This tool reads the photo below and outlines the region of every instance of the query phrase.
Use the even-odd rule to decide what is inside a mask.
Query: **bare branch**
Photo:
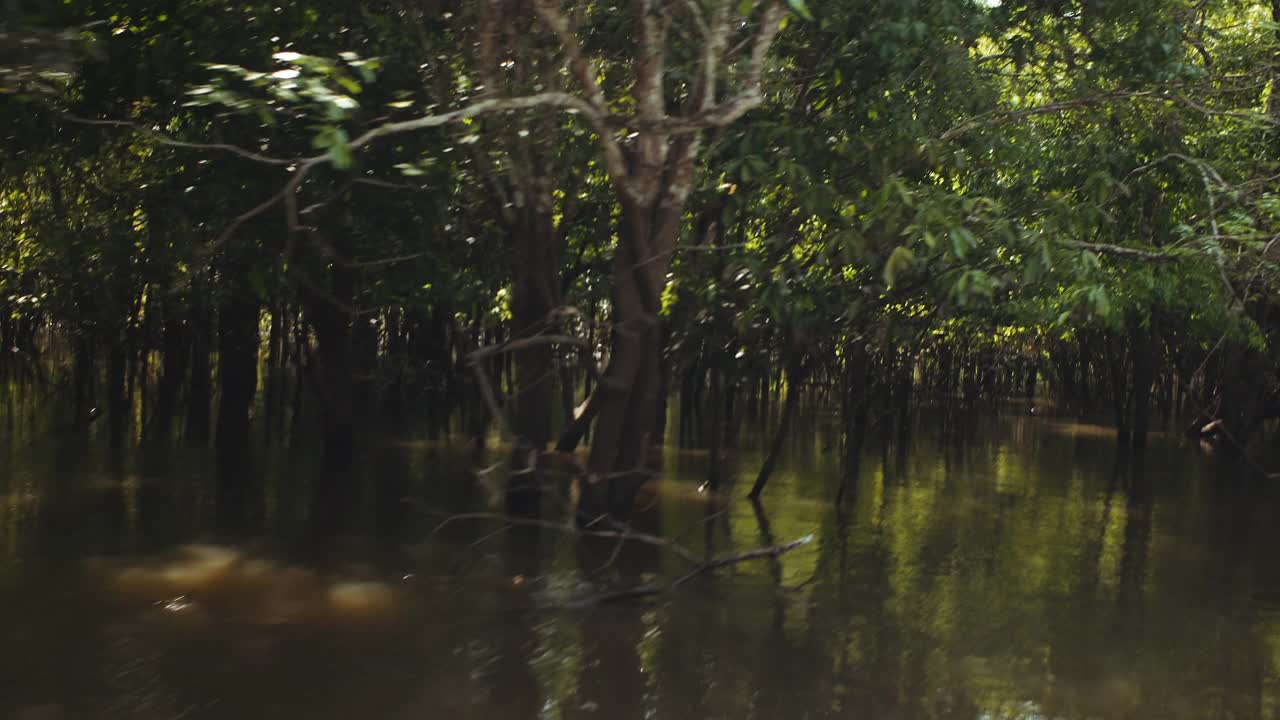
[[[605,159],[605,166],[615,183],[624,184],[627,176],[627,166],[620,146],[606,122],[609,114],[608,102],[596,78],[591,63],[584,54],[573,23],[569,16],[565,14],[559,0],[534,0],[534,10],[543,22],[559,39],[571,72],[587,97],[585,102],[592,112],[584,113],[598,136]]]
[[[744,92],[759,95],[762,73],[767,55],[777,35],[781,29],[781,21],[786,12],[781,0],[772,0],[766,9],[761,20],[761,25],[753,42],[749,62],[743,80]]]
[[[673,589],[699,575],[710,570],[751,560],[766,558],[775,558],[812,542],[816,538],[811,534],[781,545],[716,558],[701,564],[675,580],[672,584]]]
[[[736,94],[720,103],[714,103],[714,76],[716,64],[710,63],[704,55],[701,84],[709,84],[710,88],[699,104],[697,113],[681,118],[666,118],[660,121],[660,131],[674,135],[696,133],[706,129],[725,127],[734,123],[744,115],[762,104],[764,98],[761,88],[763,71],[768,53],[780,29],[781,21],[786,12],[781,2],[775,1],[769,4],[762,16],[759,29],[751,39],[751,54],[743,71],[739,89]],[[714,44],[717,55],[721,54],[727,37],[722,36],[708,44]],[[722,25],[726,30],[729,20],[726,13],[721,13]],[[643,128],[646,118],[638,118],[638,125]]]
[[[713,0],[710,24],[699,13],[697,17],[704,39],[703,56],[701,62],[701,77],[694,95],[696,102],[690,106],[698,112],[705,112],[714,106],[716,101],[716,81],[720,63],[724,54],[729,28],[727,20],[728,0]],[[699,7],[697,0],[690,0],[689,5],[695,9]]]
[[[522,97],[504,98],[490,98],[450,112],[380,125],[362,134],[349,143],[350,150],[356,150],[382,137],[441,126],[487,114],[537,108],[556,107],[579,112],[594,120],[601,119],[593,106],[581,98],[565,92],[552,91]],[[317,156],[311,160],[323,159],[328,156]]]
[[[477,512],[456,514],[446,513],[427,506],[417,499],[407,497],[402,499],[425,513],[441,517],[442,521],[431,531],[433,535],[438,533],[446,526],[456,522],[470,520],[498,520],[513,525],[521,525],[559,531],[576,536],[631,540],[667,549],[693,565],[699,562],[697,555],[680,545],[662,537],[638,531],[624,525],[619,530],[590,530],[577,527],[571,522],[555,522],[515,517],[499,513]]]
[[[287,166],[298,163],[297,159],[272,157],[248,150],[238,146],[222,143],[200,143],[176,140],[163,133],[130,121],[95,119],[84,118],[69,114],[62,114],[63,118],[71,122],[84,125],[124,128],[149,138],[162,145],[184,149],[203,150],[227,152],[261,164]]]
[[[468,361],[474,363],[491,356],[508,352],[513,352],[533,347],[552,344],[572,345],[579,347],[588,347],[588,343],[583,339],[566,335],[537,335],[531,337],[511,340],[506,342],[478,349],[468,355]]]
[[[509,442],[513,436],[505,414],[498,404],[485,368],[481,363],[474,359],[469,363],[479,385],[481,395],[495,421],[498,425],[502,439]]]
[[[1058,240],[1055,244],[1076,249],[1087,250],[1100,254],[1110,255],[1122,257],[1162,261],[1171,261],[1177,259],[1172,255],[1166,252],[1150,251],[1116,245],[1066,240]]]
[[[794,541],[781,545],[719,557],[698,565],[666,586],[649,584],[599,593],[566,603],[565,607],[572,609],[584,609],[607,603],[652,596],[676,589],[681,585],[705,573],[718,568],[758,559],[778,557],[814,541],[814,535],[808,535]]]

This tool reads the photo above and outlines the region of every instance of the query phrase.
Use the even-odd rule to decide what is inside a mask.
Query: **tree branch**
[[[201,143],[176,140],[158,131],[144,127],[134,122],[121,120],[90,119],[64,113],[60,116],[73,123],[84,125],[125,128],[151,139],[162,145],[185,149],[218,151],[227,152],[261,164],[281,166],[289,166],[298,162],[297,158],[279,158],[261,154],[233,145],[222,143]]]
[[[778,557],[814,541],[814,535],[809,535],[781,545],[719,557],[699,564],[664,587],[659,585],[650,584],[600,593],[575,600],[565,604],[568,609],[584,609],[607,603],[652,596],[675,589],[698,576],[715,569],[753,560]]]
[[[1266,122],[1274,122],[1260,114],[1213,110],[1182,95],[1162,90],[1128,91],[1102,94],[1081,98],[1053,102],[1038,106],[1014,111],[994,111],[976,116],[944,132],[939,138],[943,141],[950,141],[983,127],[1002,124],[1039,115],[1055,114],[1077,109],[1081,109],[1112,101],[1134,99],[1178,103],[1203,114],[1214,116],[1227,116]]]
[[[1150,251],[1116,245],[1066,240],[1057,240],[1056,244],[1066,247],[1090,251],[1101,254],[1123,257],[1161,261],[1171,261],[1177,259],[1172,255],[1166,252]]]
[[[468,355],[468,361],[474,363],[491,356],[508,352],[514,352],[532,347],[553,344],[573,345],[579,347],[588,347],[587,342],[581,338],[565,335],[537,335],[531,337],[516,339],[475,350]]]
[[[584,54],[572,20],[564,11],[559,0],[534,0],[534,10],[541,20],[558,38],[572,74],[586,96],[585,104],[592,110],[584,114],[597,134],[605,159],[605,167],[616,183],[624,184],[627,176],[627,167],[622,150],[607,123],[609,112],[608,102],[596,78],[591,64]]]

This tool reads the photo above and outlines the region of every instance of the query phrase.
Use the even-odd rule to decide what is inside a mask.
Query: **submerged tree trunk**
[[[1134,344],[1133,350],[1131,396],[1129,405],[1132,416],[1132,446],[1139,449],[1145,447],[1149,429],[1153,387],[1158,359],[1159,334],[1153,318],[1150,328],[1137,327],[1131,334],[1131,339]]]
[[[615,253],[613,268],[613,325],[610,360],[597,389],[599,409],[589,460],[589,472],[580,497],[580,515],[587,519],[606,514],[621,518],[628,516],[636,493],[653,472],[646,466],[647,452],[657,420],[660,388],[660,326],[658,312],[683,209],[683,200],[677,208],[669,205],[655,218],[656,207],[627,198],[623,202],[621,238]]]
[[[507,510],[524,517],[536,515],[540,506],[542,479],[538,454],[544,451],[552,435],[551,425],[556,375],[553,346],[549,344],[534,344],[515,352],[515,412],[513,430],[517,437],[507,489]],[[552,330],[552,312],[559,304],[558,260],[561,238],[555,225],[551,197],[545,196],[529,200],[535,205],[519,209],[516,223],[510,234],[514,261],[515,295],[513,307],[514,330],[512,339],[531,337]]]
[[[787,384],[784,405],[766,458],[748,496],[753,500],[757,500],[763,491],[783,451],[801,394],[801,388],[807,374],[807,367],[794,352],[785,369],[785,375]]]
[[[1258,351],[1239,341],[1226,342],[1223,350],[1222,375],[1219,386],[1219,404],[1218,417],[1222,422],[1219,431],[1227,435],[1228,447],[1234,452],[1242,452],[1249,437],[1259,426],[1264,416],[1267,397],[1263,390],[1264,358]]]

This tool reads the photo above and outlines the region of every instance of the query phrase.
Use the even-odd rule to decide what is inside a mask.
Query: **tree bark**
[[[614,313],[610,360],[597,390],[600,406],[588,465],[589,473],[580,496],[579,517],[587,520],[606,514],[622,519],[628,516],[638,488],[653,474],[646,462],[659,405],[660,324],[658,314],[684,202],[659,209],[624,195],[621,233],[612,268]]]

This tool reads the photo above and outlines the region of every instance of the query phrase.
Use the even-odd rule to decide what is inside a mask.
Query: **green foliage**
[[[1060,351],[1095,335],[1158,327],[1166,362],[1189,372],[1224,335],[1275,355],[1280,197],[1273,190],[1276,167],[1272,65],[1277,41],[1269,4],[1178,0],[1119,0],[1104,3],[859,0],[814,6],[787,0],[795,21],[780,36],[764,74],[764,106],[730,127],[700,136],[706,148],[661,306],[675,361],[691,364],[706,354],[743,373],[795,352],[834,366],[857,344],[891,357],[912,348],[973,348],[1020,357]],[[537,205],[554,218],[556,296],[596,320],[609,307],[611,260],[621,213],[587,122],[556,109],[492,115],[350,148],[353,139],[385,123],[461,107],[481,97],[531,95],[563,84],[566,50],[520,6],[496,28],[497,67],[478,67],[479,7],[447,14],[394,5],[189,3],[162,10],[150,2],[50,3],[45,30],[21,30],[39,39],[40,53],[0,41],[0,93],[30,101],[1,110],[7,145],[0,185],[0,291],[4,311],[117,331],[142,300],[183,306],[205,288],[232,284],[222,269],[229,258],[249,257],[252,291],[266,300],[288,302],[353,268],[354,305],[438,311],[462,327],[507,328],[517,314],[512,233]],[[618,116],[633,110],[635,26],[625,8],[569,1]],[[237,226],[238,218],[281,190],[295,164],[261,165],[209,146],[230,146],[272,158],[329,158],[289,199],[315,242],[300,247],[277,207]],[[687,100],[702,46],[682,36],[669,48],[667,94],[672,104]],[[746,0],[726,6],[750,30],[764,4]],[[631,128],[609,127],[628,153]],[[90,126],[71,117],[131,125]]]

